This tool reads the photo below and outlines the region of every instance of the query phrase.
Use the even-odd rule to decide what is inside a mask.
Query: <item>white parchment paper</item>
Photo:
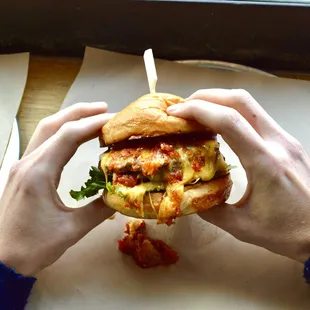
[[[18,54],[0,55],[0,169],[1,167],[3,158],[9,141],[14,119],[17,113],[21,101],[25,86],[28,72],[29,53],[22,53]]]

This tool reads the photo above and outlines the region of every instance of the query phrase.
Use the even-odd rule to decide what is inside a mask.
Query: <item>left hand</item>
[[[25,276],[33,276],[46,267],[54,263],[70,247],[107,218],[115,212],[105,206],[101,198],[96,199],[84,207],[76,209],[66,207],[61,200],[57,192],[62,170],[81,144],[96,137],[101,128],[114,115],[105,113],[107,109],[106,103],[80,103],[63,110],[42,120],[39,124],[22,159],[17,162],[11,170],[8,181],[0,201],[0,261]]]

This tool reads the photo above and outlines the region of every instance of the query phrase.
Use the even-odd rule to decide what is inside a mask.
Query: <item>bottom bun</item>
[[[229,174],[226,175],[207,182],[200,182],[194,185],[185,186],[184,191],[184,195],[180,207],[181,211],[178,216],[184,216],[203,211],[220,204],[224,203],[228,198],[230,194],[232,186],[232,182]],[[130,208],[126,206],[126,201],[118,195],[112,194],[105,190],[103,194],[103,199],[106,205],[124,215],[137,218],[141,218],[134,208]],[[157,219],[160,203],[165,193],[166,192],[151,192],[149,196],[147,192],[144,197],[143,205],[144,213],[144,219]]]

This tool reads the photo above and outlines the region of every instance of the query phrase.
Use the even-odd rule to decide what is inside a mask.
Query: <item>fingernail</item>
[[[167,109],[167,112],[170,113],[176,113],[180,111],[180,107],[177,103],[176,105],[169,106]]]

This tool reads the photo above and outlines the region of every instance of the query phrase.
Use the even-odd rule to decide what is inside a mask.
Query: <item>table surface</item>
[[[22,155],[38,123],[41,119],[58,111],[66,95],[77,75],[79,71],[82,61],[81,59],[71,58],[58,58],[30,56],[28,77],[24,93],[18,114],[18,121],[20,133],[21,151],[21,155]]]
[[[75,58],[56,58],[48,57],[30,56],[29,69],[27,83],[18,114],[18,119],[20,132],[21,146],[21,155],[22,155],[38,123],[41,119],[58,111],[66,95],[77,75],[83,60]],[[277,76],[301,79],[310,80],[310,74],[294,74],[283,72],[271,72]]]

